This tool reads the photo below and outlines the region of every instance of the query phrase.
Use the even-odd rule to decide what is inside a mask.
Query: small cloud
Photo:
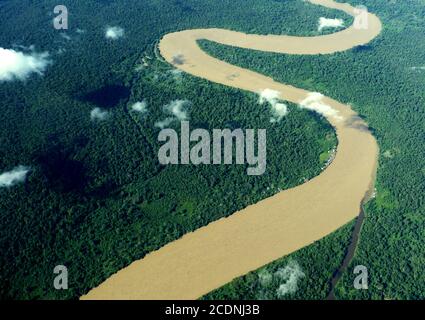
[[[176,119],[172,117],[169,117],[165,119],[160,121],[155,122],[154,126],[159,128],[162,129],[169,126],[172,122],[176,120]]]
[[[143,102],[137,102],[132,105],[131,108],[132,111],[138,112],[143,114],[147,112],[147,104],[145,100],[141,101]]]
[[[283,268],[281,268],[273,274],[282,281],[286,281],[280,285],[276,292],[278,297],[282,297],[288,294],[292,294],[296,292],[298,288],[298,283],[301,278],[305,277],[305,275],[297,262],[292,260]]]
[[[414,71],[425,71],[425,66],[416,66],[414,67],[409,68]]]
[[[80,34],[84,34],[85,32],[85,30],[83,29],[77,28],[76,31],[76,33]]]
[[[47,52],[41,53],[34,53],[36,52],[27,53],[19,52],[12,49],[5,49],[0,47],[0,81],[24,80],[28,78],[32,73],[36,73],[42,75],[47,67],[51,62],[48,58],[49,58],[49,54]]]
[[[174,115],[177,119],[181,121],[186,120],[188,119],[187,113],[184,109],[190,102],[186,100],[174,100],[164,107],[164,110]]]
[[[319,19],[318,30],[320,32],[326,28],[339,28],[344,26],[344,21],[341,19],[331,19],[322,17]]]
[[[35,50],[35,46],[33,45],[28,46],[16,44],[14,45],[12,45],[12,47],[24,50],[25,51],[33,51]]]
[[[272,123],[279,122],[282,118],[288,114],[288,108],[286,104],[282,103],[277,103],[273,105],[272,106],[272,110],[274,114],[274,117],[271,117],[270,122]]]
[[[101,121],[106,120],[109,116],[109,112],[106,111],[100,108],[97,107],[93,109],[90,114],[90,117],[92,121]]]
[[[173,69],[169,71],[172,75],[180,75],[184,72],[181,70],[177,69]]]
[[[386,158],[390,158],[390,159],[394,157],[394,152],[393,154],[392,150],[386,150],[383,154],[384,157]]]
[[[302,109],[306,109],[314,111],[326,117],[331,117],[339,121],[344,120],[342,119],[344,118],[339,115],[339,111],[334,109],[330,106],[324,103],[323,100],[324,96],[320,93],[316,92],[313,92],[308,94],[306,98],[299,103],[299,104]]]
[[[0,174],[0,188],[7,187],[11,187],[19,183],[21,183],[25,181],[27,175],[30,170],[28,167],[22,166],[18,166],[12,170],[4,173]]]
[[[265,89],[260,92],[259,103],[261,104],[265,104],[263,103],[268,102],[271,104],[277,102],[278,98],[279,100],[280,92],[270,89]]]
[[[186,112],[185,107],[191,103],[187,100],[174,100],[169,103],[169,104],[164,106],[164,111],[172,115],[172,117],[168,117],[162,121],[156,122],[155,125],[156,127],[163,128],[170,125],[174,120],[183,121],[188,119],[187,110]]]
[[[60,33],[60,36],[64,39],[68,41],[71,41],[72,39],[72,37],[65,33]]]
[[[288,114],[288,109],[287,105],[283,103],[279,103],[280,92],[270,89],[265,89],[260,92],[259,102],[260,104],[269,103],[272,109],[273,116],[270,118],[270,122],[273,123],[279,122],[280,120]]]
[[[106,28],[105,37],[109,39],[115,40],[120,38],[124,36],[124,29],[120,27],[114,26],[116,27],[108,27]]]

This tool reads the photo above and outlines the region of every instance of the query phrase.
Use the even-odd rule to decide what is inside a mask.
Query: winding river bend
[[[367,126],[350,107],[328,97],[323,97],[321,102],[333,110],[325,115],[336,131],[338,139],[337,153],[331,165],[318,176],[299,186],[281,192],[220,220],[211,223],[168,244],[116,273],[99,286],[91,290],[83,299],[196,299],[236,278],[308,245],[333,232],[359,215],[362,200],[373,186],[379,147]],[[299,37],[280,35],[255,35],[220,29],[197,29],[171,33],[164,36],[159,45],[161,56],[177,68],[192,75],[217,83],[255,93],[268,89],[278,91],[282,100],[298,103],[311,96],[310,92],[277,82],[268,77],[227,63],[210,56],[199,48],[196,40],[205,39],[227,45],[256,50],[286,54],[303,54],[307,55],[328,54],[344,51],[369,42],[379,34],[382,28],[379,18],[368,12],[368,25],[366,29],[350,27],[334,34],[314,37]],[[352,6],[328,0],[308,0],[315,4],[341,10],[355,17],[357,12]]]

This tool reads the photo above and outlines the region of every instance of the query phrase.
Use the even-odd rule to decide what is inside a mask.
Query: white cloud
[[[16,44],[13,44],[15,45],[11,45],[15,48],[22,49],[28,51],[33,51],[35,50],[35,46],[33,45],[28,46]]]
[[[68,41],[72,40],[72,37],[65,33],[60,33],[60,36],[64,39]]]
[[[339,111],[334,109],[330,106],[325,104],[323,101],[324,96],[320,93],[316,92],[313,92],[308,94],[306,98],[299,103],[301,108],[311,110],[316,112],[326,117],[331,117],[339,121],[344,120],[342,119],[344,118],[339,115]]]
[[[281,284],[277,290],[278,297],[282,297],[288,294],[292,294],[296,292],[298,288],[298,283],[301,278],[305,277],[305,275],[302,271],[299,265],[296,261],[289,261],[287,265],[283,268],[281,268],[275,272],[275,276],[281,280],[286,282]]]
[[[188,118],[187,111],[184,109],[190,102],[186,100],[174,100],[169,103],[169,104],[164,106],[164,111],[172,115],[172,117],[169,117],[161,121],[156,122],[154,126],[161,128],[161,129],[169,125],[174,121],[176,120],[180,121],[187,120]]]
[[[323,29],[328,28],[339,28],[344,26],[344,20],[340,19],[332,19],[321,17],[319,20],[318,26],[318,30],[320,33]]]
[[[267,102],[271,105],[273,115],[270,119],[270,122],[274,123],[279,121],[288,114],[288,109],[287,105],[283,103],[279,103],[280,92],[270,89],[265,89],[260,92],[259,104],[263,104]]]
[[[107,119],[109,115],[109,112],[103,110],[103,109],[97,107],[91,110],[90,117],[92,121],[94,121],[99,120],[97,121],[102,121]]]
[[[425,66],[418,66],[414,67],[411,67],[411,70],[414,70],[425,71]]]
[[[124,29],[120,27],[114,26],[116,27],[108,27],[106,28],[105,37],[109,39],[115,40],[124,36]]]
[[[30,73],[36,73],[42,75],[46,68],[50,63],[49,58],[48,60],[49,54],[46,52],[42,53],[38,53],[32,52],[28,54],[26,53],[16,51],[12,49],[5,49],[0,47],[0,81],[11,81],[16,79],[20,80],[24,80],[29,77]]]
[[[147,111],[147,104],[145,100],[141,101],[143,102],[138,102],[134,103],[131,107],[131,110],[137,112],[142,113],[146,113]]]
[[[190,102],[186,100],[174,100],[164,107],[164,109],[174,115],[177,119],[181,121],[186,120],[188,119],[187,113],[184,109],[184,107],[188,105]]]
[[[288,108],[286,104],[282,103],[277,103],[273,105],[272,106],[272,110],[274,114],[274,117],[271,117],[270,122],[274,123],[275,122],[279,122],[282,118],[288,114]]]
[[[162,129],[169,126],[172,122],[176,120],[176,119],[172,117],[169,117],[165,119],[160,121],[155,122],[155,127],[157,127],[161,129]]]
[[[24,166],[19,166],[8,172],[5,172],[0,175],[0,188],[7,187],[11,187],[19,183],[20,183],[24,182],[28,173],[30,169]]]
[[[260,92],[260,94],[259,103],[262,104],[266,102],[268,102],[271,104],[275,102],[279,99],[280,93],[278,91],[270,89],[265,89]]]

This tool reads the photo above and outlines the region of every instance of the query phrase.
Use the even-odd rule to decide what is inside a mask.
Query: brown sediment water
[[[149,254],[113,275],[80,299],[196,299],[236,278],[306,246],[333,232],[359,215],[362,201],[373,185],[378,151],[377,143],[367,126],[350,107],[328,97],[323,97],[320,103],[330,107],[332,112],[325,116],[335,129],[338,140],[337,152],[333,162],[320,175],[301,185],[281,192],[188,234]],[[378,17],[368,12],[368,27],[363,29],[353,26],[333,34],[314,37],[299,37],[280,35],[255,35],[220,29],[198,29],[176,32],[165,35],[159,43],[160,52],[164,59],[179,69],[195,76],[220,84],[256,93],[269,89],[278,91],[282,100],[298,103],[310,96],[311,92],[277,82],[271,78],[249,70],[238,67],[212,57],[199,48],[197,40],[204,39],[231,46],[275,53],[312,55],[335,53],[368,43],[380,33],[382,26]],[[313,3],[340,10],[355,16],[355,8],[332,0],[309,0]],[[264,112],[271,112],[266,107]]]

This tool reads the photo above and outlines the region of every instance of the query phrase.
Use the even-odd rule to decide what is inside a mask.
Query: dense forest
[[[424,32],[425,8],[422,1],[388,1],[364,0],[347,2],[365,5],[382,19],[384,26],[382,34],[370,44],[332,55],[314,56],[290,56],[263,53],[228,47],[205,41],[201,42],[202,47],[212,55],[234,64],[266,74],[279,81],[324,94],[349,104],[366,119],[378,140],[380,148],[380,155],[375,198],[365,206],[366,217],[360,236],[360,241],[353,260],[334,291],[338,299],[423,299],[425,295],[425,277],[423,270],[425,263],[424,246],[425,224],[425,151],[423,147],[425,139],[425,38]],[[241,278],[213,293],[211,297],[243,298],[261,277],[261,269],[256,274]],[[369,290],[356,290],[353,286],[355,265],[366,265],[369,275]],[[304,273],[309,275],[318,264],[312,264],[305,267]],[[298,257],[298,252],[280,261],[279,267],[284,267],[291,256]],[[318,298],[318,296],[297,294],[293,298]],[[315,245],[300,251],[307,252],[311,249],[316,254]],[[274,263],[264,268],[276,268]],[[321,298],[327,298],[323,291]],[[335,233],[328,238],[336,237]],[[302,260],[300,265],[306,265]]]
[[[319,174],[337,140],[330,125],[317,115],[290,105],[290,115],[278,123],[270,123],[270,107],[258,104],[258,96],[207,82],[178,72],[159,58],[155,45],[161,36],[171,31],[200,27],[219,27],[258,33],[317,34],[317,21],[321,16],[350,18],[341,13],[314,7],[298,0],[274,1],[247,0],[242,2],[230,0],[172,1],[167,0],[137,1],[65,1],[69,14],[69,30],[55,30],[52,25],[54,1],[7,0],[0,3],[0,47],[28,54],[43,53],[49,63],[43,74],[33,74],[26,78],[0,81],[0,109],[2,116],[0,131],[0,174],[21,165],[30,169],[25,183],[0,189],[0,298],[5,299],[76,299],[126,265],[186,233],[278,192]],[[154,124],[165,117],[164,106],[177,99],[190,101],[184,108],[193,127],[210,128],[267,128],[267,172],[261,176],[247,176],[245,166],[160,166],[157,159],[159,129]],[[57,291],[53,287],[55,265],[66,265],[69,271],[69,290]],[[123,31],[120,38],[105,38],[105,29],[111,26],[119,26]],[[321,267],[326,278],[340,261],[340,254],[331,264]],[[344,246],[349,230],[344,228],[335,238],[339,246]],[[147,112],[142,113],[131,109],[135,102],[144,102]],[[171,127],[179,129],[178,122],[173,122]],[[329,258],[329,251],[323,250],[323,256]]]
[[[0,81],[0,111],[2,115],[0,130],[0,175],[22,164],[30,169],[26,183],[0,189],[0,299],[76,299],[126,265],[186,233],[284,189],[301,183],[319,173],[336,141],[332,128],[320,117],[290,104],[290,114],[278,123],[270,124],[270,109],[258,103],[258,96],[207,82],[179,72],[161,60],[156,49],[157,41],[168,32],[190,28],[217,27],[262,34],[318,35],[317,22],[320,17],[343,18],[347,25],[353,20],[342,13],[312,5],[300,0],[113,0],[63,1],[69,11],[69,30],[55,30],[52,25],[54,1],[7,0],[0,2],[0,47],[27,53],[48,52],[49,63],[43,75],[33,74],[25,80]],[[366,217],[354,259],[337,286],[335,294],[338,299],[394,299],[425,298],[424,258],[425,124],[425,39],[424,32],[425,8],[422,1],[346,0],[354,4],[364,4],[383,20],[383,33],[370,44],[337,54],[318,56],[289,56],[238,49],[204,41],[199,44],[213,56],[270,76],[279,81],[322,93],[353,106],[369,123],[380,145],[380,154],[376,197],[365,206]],[[184,108],[193,127],[212,128],[267,128],[267,172],[259,177],[246,176],[244,166],[161,166],[157,159],[159,129],[153,124],[165,118],[164,106],[177,99],[190,101]],[[247,275],[207,295],[204,299],[324,299],[329,294],[330,280],[342,261],[353,227],[351,223],[322,240]],[[69,268],[69,290],[59,291],[53,288],[53,267],[64,264]],[[353,266],[366,265],[370,275],[369,290],[354,290],[353,285]],[[120,39],[105,39],[105,28],[118,25],[125,32]],[[147,112],[135,112],[132,107],[135,102],[145,102]],[[105,117],[90,118],[95,107],[103,110]],[[178,131],[178,121],[170,125]]]

